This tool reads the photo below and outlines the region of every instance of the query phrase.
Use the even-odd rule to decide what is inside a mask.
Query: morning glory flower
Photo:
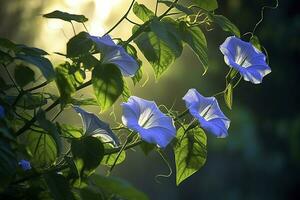
[[[123,47],[114,43],[114,42],[109,35],[106,35],[102,37],[90,36],[91,40],[95,43],[97,49],[101,54],[101,59],[103,63],[110,64],[108,63],[114,64],[119,67],[123,75],[123,76],[127,76],[131,77],[135,75],[135,74],[139,68],[139,66],[135,59],[128,54]]]
[[[78,106],[73,106],[74,110],[79,114],[82,120],[84,134],[87,136],[101,137],[104,142],[112,143],[114,146],[118,146],[120,143],[118,138],[113,132],[108,124],[101,120],[100,120],[98,116],[92,113],[86,111]]]
[[[5,117],[5,112],[4,108],[0,105],[0,119]]]
[[[226,38],[224,43],[219,47],[224,56],[225,63],[239,72],[245,81],[249,81],[255,84],[261,83],[264,76],[265,76],[271,72],[271,68],[267,64],[265,55],[257,49],[249,42],[245,42],[238,38],[233,36]]]
[[[31,169],[31,165],[29,161],[27,160],[20,160],[19,163],[18,163],[21,168],[25,171],[30,170]]]
[[[221,110],[215,97],[205,97],[200,94],[196,89],[189,89],[188,91],[183,98],[188,109],[191,115],[196,118],[199,122],[201,127],[211,133],[218,137],[222,138],[227,136],[228,135],[227,131],[229,127],[230,123],[230,120],[225,116]]]
[[[162,148],[166,147],[176,135],[176,129],[174,125],[171,117],[167,116],[161,112],[154,101],[149,101],[135,96],[131,96],[126,103],[122,103],[123,111],[122,121],[125,126],[139,133],[142,139],[143,140],[149,143],[156,144]]]

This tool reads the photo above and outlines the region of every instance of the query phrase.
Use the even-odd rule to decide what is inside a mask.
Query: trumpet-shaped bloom
[[[158,146],[163,148],[166,147],[175,136],[176,134],[176,129],[174,125],[171,117],[167,116],[161,112],[154,101],[149,101],[135,96],[131,96],[126,103],[122,103],[123,111],[122,121],[124,125],[140,134],[141,138],[145,141],[149,143],[157,144]]]
[[[100,137],[105,142],[109,142],[113,144],[115,145],[113,146],[117,146],[120,144],[119,141],[118,137],[114,134],[109,125],[98,118],[98,116],[92,113],[88,112],[77,106],[73,106],[74,110],[79,114],[82,120],[83,126],[83,130],[85,135],[90,136]]]
[[[230,121],[223,113],[220,109],[220,108],[216,99],[217,98],[211,97],[205,97],[200,94],[196,89],[189,89],[189,90],[183,98],[185,102],[186,106],[193,117],[195,117],[199,122],[201,127],[206,130],[218,137],[222,138],[227,136],[228,135],[227,131],[229,127],[230,123]]]
[[[255,84],[261,83],[264,76],[265,76],[271,72],[271,68],[267,64],[265,55],[253,46],[251,43],[245,42],[238,38],[233,36],[226,38],[224,43],[219,47],[224,56],[224,60],[226,64],[235,69],[241,74],[245,81],[249,81]]]
[[[139,66],[135,59],[128,54],[123,47],[114,43],[114,42],[109,35],[106,35],[102,37],[90,36],[91,40],[95,43],[97,49],[101,54],[101,59],[103,63],[109,63],[114,64],[119,67],[123,75],[123,76],[127,76],[131,77],[135,75],[135,74],[139,68]]]
[[[27,160],[20,160],[19,163],[18,163],[21,168],[25,171],[30,170],[31,169],[31,165],[29,161]]]

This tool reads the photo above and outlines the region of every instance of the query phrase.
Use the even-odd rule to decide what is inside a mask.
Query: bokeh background
[[[222,108],[226,114],[232,121],[228,137],[224,139],[216,139],[208,134],[208,156],[206,164],[202,169],[176,188],[174,174],[168,178],[154,178],[159,174],[168,174],[169,170],[161,159],[156,153],[152,153],[146,158],[139,149],[129,152],[123,165],[117,166],[112,175],[123,177],[138,188],[148,194],[151,199],[161,200],[168,199],[176,200],[187,199],[227,199],[231,200],[240,199],[273,199],[300,199],[300,102],[299,81],[300,69],[299,65],[300,47],[300,8],[296,0],[280,0],[278,10],[266,10],[264,20],[258,28],[256,33],[268,51],[272,73],[266,77],[261,85],[255,85],[243,81],[234,92],[234,103],[232,111],[228,110],[225,105],[221,103]],[[0,37],[4,37],[17,42],[42,48],[49,52],[65,52],[65,44],[73,34],[70,24],[52,20],[43,19],[41,15],[56,9],[74,13],[86,15],[89,19],[87,26],[91,34],[100,35],[104,33],[122,16],[131,1],[127,0],[0,0]],[[209,47],[210,66],[207,74],[201,77],[202,67],[190,50],[185,49],[183,54],[158,82],[154,81],[154,76],[149,65],[145,61],[143,66],[145,74],[142,82],[148,81],[145,87],[130,85],[133,95],[153,100],[168,107],[174,106],[176,110],[183,110],[184,106],[181,98],[189,88],[196,88],[207,97],[224,89],[224,77],[228,70],[218,49],[220,45],[228,35],[216,27],[213,31],[206,33]],[[225,15],[239,27],[242,33],[251,31],[260,17],[260,10],[263,5],[275,5],[274,0],[219,0],[219,8],[216,12]],[[131,25],[125,22],[121,24],[119,28],[112,32],[112,36],[127,39],[131,33]],[[81,125],[80,119],[72,110],[68,110],[58,119]],[[140,1],[150,8],[154,6],[154,0]],[[55,64],[59,63],[61,58],[52,54],[50,58]],[[114,120],[110,111],[101,116],[108,120]],[[120,114],[119,105],[115,107],[117,121],[120,121]],[[169,157],[174,172],[173,155],[170,150]],[[99,112],[98,107],[87,107],[90,111]],[[88,89],[82,92],[90,96],[92,90]],[[77,32],[83,29],[80,26],[76,27]],[[129,18],[136,19],[133,15]],[[224,102],[222,98],[218,102]]]

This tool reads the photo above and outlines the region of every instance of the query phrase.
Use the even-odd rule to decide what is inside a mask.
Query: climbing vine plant
[[[233,91],[242,80],[255,84],[261,83],[264,76],[271,72],[266,59],[265,49],[260,43],[254,31],[246,34],[250,35],[250,39],[246,41],[242,39],[239,29],[226,17],[217,13],[218,4],[216,0],[193,0],[183,4],[179,0],[169,1],[156,1],[156,8],[152,10],[133,0],[124,16],[103,36],[90,35],[85,25],[88,20],[84,15],[71,14],[57,10],[42,16],[46,18],[55,18],[71,24],[75,35],[66,43],[66,53],[56,53],[66,59],[60,65],[53,66],[46,51],[38,48],[16,43],[4,38],[0,38],[0,64],[4,72],[0,78],[0,197],[7,198],[50,199],[149,199],[146,195],[123,180],[109,176],[114,168],[126,159],[126,150],[140,146],[146,155],[151,151],[156,151],[166,160],[165,148],[172,148],[175,156],[176,176],[176,184],[178,185],[200,169],[205,164],[207,155],[206,134],[212,134],[216,137],[223,138],[227,136],[230,122],[219,106],[216,96],[223,95],[226,104],[231,110],[233,103]],[[167,72],[175,60],[180,57],[185,46],[191,48],[199,60],[205,76],[209,67],[206,34],[217,25],[229,35],[219,47],[229,68],[223,92],[207,98],[194,89],[190,88],[182,98],[182,103],[186,104],[186,110],[179,111],[171,109],[163,112],[155,102],[131,95],[127,85],[131,80],[135,86],[143,77],[143,64],[137,53],[141,52],[152,67],[157,80]],[[115,127],[110,126],[115,122],[105,122],[100,115],[86,111],[83,107],[89,105],[98,105],[102,113],[114,105],[123,108],[122,118],[116,121],[121,125]],[[133,24],[132,35],[126,40],[111,38],[110,34],[124,19]],[[71,108],[82,118],[82,125],[76,126],[55,120],[67,108]],[[88,87],[93,88],[95,98],[76,98],[76,92]],[[107,167],[107,174],[94,173],[100,165]],[[81,23],[84,31],[77,33],[72,23]],[[132,12],[141,20],[137,23],[131,20],[128,16]],[[157,11],[163,3],[167,9],[159,15]],[[57,91],[46,90],[50,84],[56,86]],[[124,101],[120,105],[114,104],[120,97]],[[54,109],[59,107],[59,112],[55,114]]]

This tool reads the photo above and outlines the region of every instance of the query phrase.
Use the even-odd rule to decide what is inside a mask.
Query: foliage
[[[171,140],[175,157],[176,175],[176,184],[178,185],[200,169],[206,162],[207,152],[205,131],[218,135],[217,127],[227,134],[229,121],[221,111],[223,118],[228,120],[226,127],[215,122],[214,114],[216,105],[220,109],[214,97],[202,98],[212,100],[212,103],[203,107],[204,103],[198,102],[199,108],[193,101],[187,108],[195,118],[189,123],[188,110],[182,112],[171,110],[167,113],[161,112],[154,102],[131,96],[126,77],[130,76],[135,86],[143,77],[143,64],[139,57],[138,50],[142,53],[153,69],[156,78],[160,79],[181,55],[186,44],[197,56],[205,72],[209,69],[208,42],[206,36],[215,23],[224,31],[241,38],[240,30],[226,17],[215,13],[219,3],[215,0],[193,0],[187,5],[176,1],[156,1],[157,6],[162,4],[168,7],[160,16],[157,11],[133,1],[125,15],[111,30],[102,37],[93,36],[84,31],[74,35],[66,44],[67,49],[64,62],[54,67],[50,61],[51,55],[41,49],[11,42],[7,39],[0,38],[0,64],[7,76],[0,77],[0,186],[0,196],[13,198],[22,195],[11,192],[13,188],[19,188],[37,191],[34,195],[42,199],[131,199],[149,199],[146,195],[125,181],[110,176],[106,177],[95,173],[96,167],[107,166],[110,173],[115,166],[122,163],[126,158],[126,150],[140,145],[145,154],[164,151]],[[110,109],[121,96],[128,102],[122,104],[124,114],[122,118],[123,125],[110,129],[110,123],[102,121],[97,115],[83,110],[78,106],[98,105],[103,113]],[[225,90],[215,95],[223,94],[226,105],[232,110],[233,104],[233,91],[240,81],[235,79],[248,74],[233,64],[245,65],[236,61],[228,64],[230,69],[225,79]],[[107,36],[126,18],[131,11],[139,18],[142,24],[134,23],[131,37],[125,41],[116,38],[117,44]],[[57,121],[57,116],[71,106],[82,116],[83,128]],[[42,17],[59,19],[70,23],[77,22],[82,24],[89,20],[83,15],[72,14],[56,10]],[[75,97],[78,91],[89,86],[93,87],[94,98],[84,96],[79,99]],[[250,42],[256,47],[255,51],[263,48],[257,36],[252,34]],[[21,160],[30,161],[30,167],[25,168],[17,164]],[[52,116],[54,108],[59,106],[60,111]],[[47,89],[54,82],[56,91]],[[119,133],[126,134],[126,139],[122,141]],[[39,76],[43,76],[44,82],[40,82]],[[196,115],[197,110],[202,112]]]

